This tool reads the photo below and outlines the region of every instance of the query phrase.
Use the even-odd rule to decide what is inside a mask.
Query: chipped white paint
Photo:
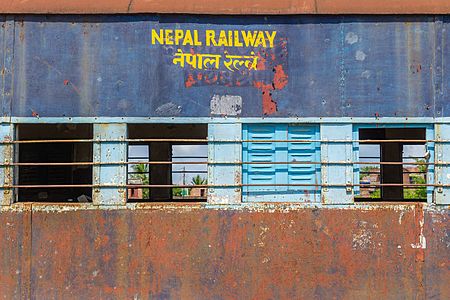
[[[360,61],[364,61],[365,60],[367,56],[363,51],[359,50],[357,51],[355,56],[356,60]]]
[[[371,71],[367,70],[363,71],[361,74],[361,78],[369,79],[371,76]]]
[[[212,116],[214,115],[237,116],[241,114],[242,108],[242,97],[235,95],[214,95],[211,100],[210,107]]]
[[[412,248],[417,249],[426,249],[426,239],[423,233],[424,227],[424,220],[422,215],[422,219],[419,222],[420,229],[419,242],[417,243],[412,243],[411,246]]]
[[[372,244],[372,235],[370,231],[363,230],[363,231],[358,232],[357,234],[353,234],[352,245],[352,249],[357,250],[365,250],[370,248]]]
[[[156,108],[155,113],[159,116],[177,116],[181,113],[182,109],[182,107],[174,103],[170,102],[168,102]]]
[[[378,247],[382,247],[382,243],[380,239],[382,240],[385,236],[384,232],[376,230],[379,228],[378,224],[374,223],[373,224],[366,221],[357,221],[358,228],[352,235],[352,250],[362,250],[375,249]]]
[[[399,215],[399,220],[398,221],[401,226],[402,223],[402,219],[404,215],[404,211],[401,211]]]
[[[371,231],[368,227],[368,223],[365,221],[360,221],[358,222],[360,227],[357,232],[352,234],[352,249],[355,250],[365,250],[371,248],[372,248],[373,243],[372,238],[373,240],[373,235]]]
[[[270,227],[262,225],[264,226],[260,226],[260,231],[261,229],[258,239],[257,246],[263,248],[265,246],[266,240],[266,235],[269,230],[269,228]]]
[[[352,32],[350,32],[346,34],[345,41],[349,44],[351,45],[357,43],[359,41],[359,37],[356,33]]]

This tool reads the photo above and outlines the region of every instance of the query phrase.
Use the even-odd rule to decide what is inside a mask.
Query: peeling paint
[[[211,111],[211,115],[230,116],[238,116],[241,114],[243,101],[241,96],[227,95],[214,95],[211,100],[211,105],[210,103]]]
[[[155,111],[157,115],[162,116],[176,116],[180,114],[182,110],[182,107],[174,103],[170,102],[168,103],[166,103],[158,107]]]
[[[348,32],[345,37],[345,41],[349,44],[351,45],[357,43],[359,41],[359,37],[356,33],[352,32]]]
[[[418,218],[418,221],[420,232],[419,231],[418,242],[416,243],[411,243],[411,247],[415,249],[426,249],[427,247],[425,234],[424,236],[424,218],[425,214],[423,209],[419,207],[416,218]]]
[[[356,60],[360,61],[364,61],[366,59],[367,55],[365,54],[366,53],[360,50],[357,51],[355,56]]]

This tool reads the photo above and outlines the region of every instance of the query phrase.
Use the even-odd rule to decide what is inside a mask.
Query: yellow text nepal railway
[[[171,29],[152,29],[152,44],[187,46],[206,46],[229,47],[250,47],[254,48],[259,47],[269,48],[274,48],[274,42],[277,32],[275,31],[263,31],[255,30],[251,31],[247,30],[204,30],[202,33],[197,30]]]

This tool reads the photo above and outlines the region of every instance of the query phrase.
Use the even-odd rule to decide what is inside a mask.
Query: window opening
[[[380,164],[372,164],[375,162],[380,162],[381,158],[381,144],[360,144],[360,162],[366,162],[369,164],[361,164],[360,167],[359,176],[360,184],[379,184],[381,181],[381,169]],[[379,186],[366,186],[368,187],[360,186],[360,196],[364,198],[370,198],[377,199],[381,198],[381,190]]]
[[[428,152],[426,142],[420,142],[426,138],[425,129],[421,128],[379,128],[373,129],[359,129],[359,139],[368,141],[359,143],[359,179],[360,189],[356,201],[427,201],[427,178],[428,164],[430,156]]]
[[[128,147],[128,161],[137,163],[128,165],[128,185],[133,187],[128,187],[128,202],[160,201],[206,201],[208,147],[206,142],[207,134],[207,125],[201,124],[130,124],[128,130],[130,141]]]
[[[15,170],[18,174],[18,185],[16,189],[17,201],[22,202],[92,202],[92,194],[92,145],[92,125],[88,124],[21,124],[16,126],[18,143],[15,145],[16,159],[19,163]],[[51,140],[85,140],[81,142],[73,141],[63,142],[55,142]]]

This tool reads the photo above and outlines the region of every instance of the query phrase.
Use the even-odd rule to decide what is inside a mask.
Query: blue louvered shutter
[[[243,192],[244,201],[315,201],[320,199],[320,188],[315,186],[288,186],[282,184],[315,184],[320,182],[320,165],[310,164],[273,164],[273,162],[301,161],[305,162],[320,161],[320,143],[313,141],[318,139],[318,126],[310,125],[266,124],[249,124],[243,126],[243,140],[263,140],[268,142],[243,142],[243,162],[268,162],[261,164],[243,164],[243,181],[244,185]],[[312,140],[311,143],[289,142],[269,142],[273,140]],[[265,186],[245,186],[245,184],[261,184]]]

